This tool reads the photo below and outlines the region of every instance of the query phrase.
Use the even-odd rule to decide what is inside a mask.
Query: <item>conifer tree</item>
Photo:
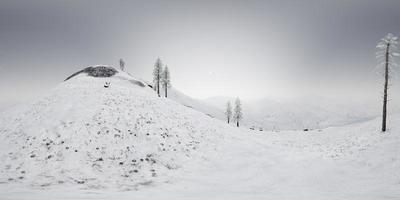
[[[241,126],[240,125],[240,121],[241,121],[243,117],[241,105],[241,102],[239,98],[238,98],[235,100],[234,115],[233,117],[236,123],[237,127]]]
[[[168,90],[171,86],[170,77],[170,73],[168,67],[169,66],[165,66],[165,68],[162,73],[162,84],[164,91],[165,96],[167,99],[168,95]]]
[[[162,72],[162,62],[160,58],[158,58],[154,66],[153,73],[153,88],[157,93],[159,97],[160,95],[160,88]]]
[[[226,107],[225,116],[226,114],[227,123],[229,124],[232,117],[232,107],[230,101],[228,101]]]
[[[396,66],[396,64],[394,58],[395,57],[400,55],[395,51],[397,50],[398,38],[393,35],[394,34],[388,33],[385,37],[381,39],[377,46],[378,51],[377,52],[378,65],[380,66],[384,66],[384,86],[383,101],[382,122],[382,126],[381,128],[382,132],[385,132],[387,128],[386,126],[387,116],[387,112],[388,90],[388,85],[391,69]]]

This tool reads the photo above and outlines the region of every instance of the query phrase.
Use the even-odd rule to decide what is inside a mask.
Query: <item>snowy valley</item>
[[[380,118],[336,127],[318,128],[308,131],[298,130],[264,131],[252,130],[245,126],[238,128],[225,123],[222,112],[211,105],[188,97],[175,90],[171,92],[170,98],[160,98],[145,82],[115,68],[116,73],[106,77],[94,77],[82,72],[65,81],[34,102],[9,109],[0,114],[0,199],[331,199],[400,199],[400,115],[390,115],[390,130],[384,134],[379,131]],[[101,67],[100,71],[111,67]]]

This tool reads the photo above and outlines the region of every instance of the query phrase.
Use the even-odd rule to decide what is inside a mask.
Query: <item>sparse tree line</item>
[[[234,108],[232,112],[232,106],[230,101],[227,102],[226,107],[225,115],[226,117],[227,122],[229,125],[232,119],[236,124],[236,126],[239,127],[240,125],[240,121],[241,121],[243,117],[242,108],[241,102],[239,98],[236,98],[235,102],[234,103]]]
[[[167,99],[168,95],[168,89],[171,87],[170,74],[169,70],[167,65],[166,64],[164,68],[163,65],[163,64],[160,58],[158,58],[154,66],[153,73],[153,88],[157,93],[157,94],[160,98],[161,94],[160,96],[161,87],[164,91],[164,95]]]

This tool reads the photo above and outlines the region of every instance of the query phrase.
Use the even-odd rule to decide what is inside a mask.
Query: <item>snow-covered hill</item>
[[[102,71],[114,68],[105,67],[101,69],[94,67],[100,71],[84,70],[75,74],[60,84],[46,95],[32,103],[5,111],[0,116],[0,183],[27,183],[36,186],[44,186],[66,184],[80,184],[85,188],[117,187],[131,189],[141,185],[147,185],[168,180],[168,176],[178,169],[183,167],[188,160],[203,160],[215,154],[216,145],[230,131],[229,127],[206,115],[168,99],[160,98],[144,83],[121,71],[116,70],[115,74]]]

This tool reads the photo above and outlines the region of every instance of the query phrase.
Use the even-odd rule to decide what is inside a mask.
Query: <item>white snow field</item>
[[[306,131],[286,131],[278,132],[252,131],[246,128],[237,128],[168,99],[157,97],[152,90],[124,72],[119,72],[110,78],[96,78],[80,74],[61,84],[44,97],[30,104],[1,113],[0,126],[0,199],[180,199],[314,199],[318,200],[371,199],[400,199],[400,115],[390,115],[390,129],[386,134],[379,131],[380,119],[340,127]],[[103,87],[105,82],[110,82],[110,88]]]

